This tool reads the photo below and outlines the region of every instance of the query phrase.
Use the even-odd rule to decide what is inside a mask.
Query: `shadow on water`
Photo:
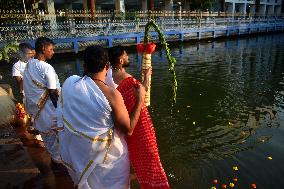
[[[178,83],[177,104],[172,107],[170,101],[170,77],[164,51],[159,49],[152,56],[153,69],[151,107],[149,107],[154,123],[162,162],[169,178],[172,188],[185,189],[190,188],[203,189],[213,187],[213,179],[218,179],[219,183],[215,186],[220,189],[220,184],[229,184],[235,176],[238,180],[235,188],[250,188],[251,183],[257,183],[257,188],[270,189],[284,188],[284,182],[281,177],[284,173],[283,157],[284,153],[284,133],[283,126],[284,122],[283,99],[284,92],[283,88],[284,82],[284,34],[274,34],[265,36],[219,41],[204,41],[192,44],[188,43],[171,45],[172,55],[177,58],[176,71]],[[82,56],[77,57],[73,55],[67,56],[57,55],[52,61],[61,83],[72,74],[82,75]],[[140,63],[141,58],[136,54],[135,49],[129,49],[132,65],[126,69],[139,79]],[[5,75],[6,70],[0,69],[0,74]],[[232,166],[237,166],[239,170],[234,172]],[[267,156],[271,156],[273,160],[268,160]]]

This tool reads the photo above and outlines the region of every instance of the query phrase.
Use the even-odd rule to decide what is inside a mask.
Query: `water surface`
[[[284,172],[284,110],[283,91],[284,79],[284,34],[269,35],[221,41],[206,41],[198,43],[171,44],[172,54],[177,60],[176,69],[178,84],[177,103],[172,107],[171,102],[171,82],[164,50],[158,49],[152,57],[153,67],[151,106],[149,108],[154,124],[162,163],[167,173],[172,188],[183,189],[191,188],[202,189],[213,187],[213,179],[218,179],[217,189],[222,184],[229,184],[235,176],[239,181],[235,184],[235,188],[249,188],[252,183],[256,184],[257,188],[270,189],[277,189],[284,188],[283,176]],[[58,55],[51,61],[59,76],[61,84],[70,74],[77,74],[82,75],[82,57]],[[140,78],[140,65],[141,57],[136,54],[135,49],[129,49],[131,65],[127,70],[136,77]],[[1,66],[0,74],[5,75],[7,83],[12,83],[7,72],[9,66]],[[234,172],[233,166],[237,166],[239,170]],[[273,160],[267,160],[270,155]]]

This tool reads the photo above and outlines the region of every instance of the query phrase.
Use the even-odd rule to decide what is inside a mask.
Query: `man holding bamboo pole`
[[[142,189],[166,189],[170,188],[168,182],[166,174],[161,164],[157,146],[155,133],[152,121],[149,112],[144,102],[141,110],[138,122],[131,136],[126,137],[128,148],[130,160],[134,169],[135,173],[140,184]],[[114,82],[118,85],[117,89],[121,94],[124,100],[127,110],[130,116],[132,114],[135,103],[137,100],[135,96],[134,90],[136,86],[140,84],[135,78],[125,71],[125,67],[129,66],[129,58],[127,53],[123,47],[117,46],[110,49],[109,54],[109,59],[112,66],[112,74]],[[152,73],[152,69],[151,68],[144,71],[144,80],[143,85],[148,86],[149,79]]]

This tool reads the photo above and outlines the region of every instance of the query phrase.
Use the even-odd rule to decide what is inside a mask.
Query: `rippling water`
[[[283,128],[284,120],[283,102],[284,88],[284,34],[275,34],[271,35],[211,42],[171,44],[172,54],[177,60],[176,69],[178,84],[177,102],[173,107],[170,102],[171,96],[171,82],[164,51],[158,49],[152,57],[153,69],[151,105],[150,110],[154,123],[162,162],[169,178],[172,188],[184,189],[191,188],[203,189],[213,187],[213,179],[218,179],[217,189],[222,184],[229,184],[234,177],[238,178],[235,188],[249,188],[252,183],[256,184],[257,188],[270,189],[277,189],[284,188],[283,176],[284,172],[284,132]],[[55,57],[53,64],[62,83],[66,77],[72,74],[82,74],[82,62],[81,58],[60,55]],[[132,63],[128,70],[139,79],[140,62],[141,58],[136,53],[134,49],[128,49]],[[7,75],[6,70],[0,69],[0,74]],[[239,170],[233,171],[233,166],[237,166]],[[268,156],[272,156],[272,160],[267,160]]]

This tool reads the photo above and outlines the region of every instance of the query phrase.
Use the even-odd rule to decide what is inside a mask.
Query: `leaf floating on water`
[[[257,138],[257,142],[260,142],[258,143],[262,142],[262,143],[267,141],[272,137],[270,136],[261,136]]]
[[[233,170],[236,171],[238,171],[238,167],[237,166],[233,166]]]
[[[270,156],[266,158],[269,160],[272,160],[272,157]]]

